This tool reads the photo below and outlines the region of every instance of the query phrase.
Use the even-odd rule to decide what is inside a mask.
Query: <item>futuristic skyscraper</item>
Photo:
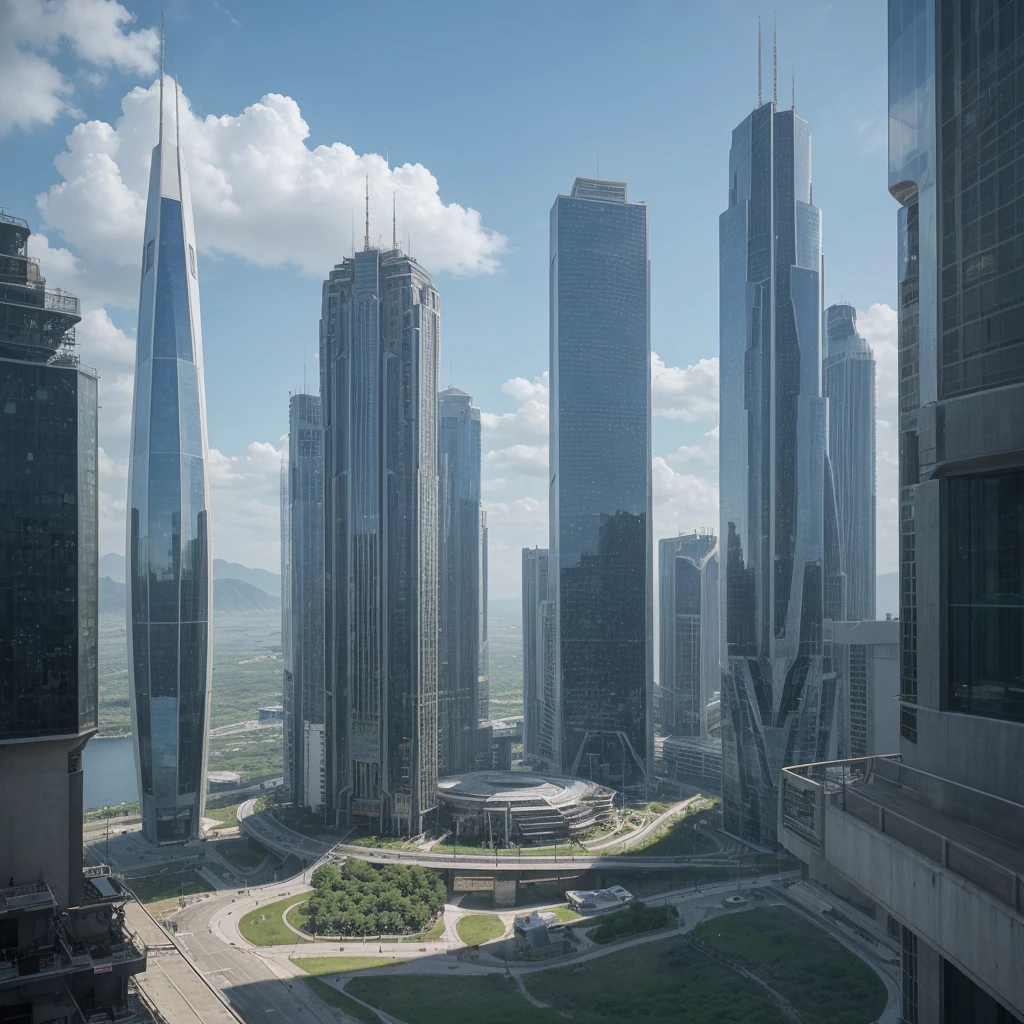
[[[554,601],[554,670],[557,681],[560,734],[557,744],[563,772],[643,796],[653,770],[653,628],[648,210],[645,204],[628,202],[625,183],[577,178],[570,196],[558,195],[550,214],[550,401],[549,570]]]
[[[211,631],[212,589],[208,455],[196,247],[188,179],[178,140],[165,140],[163,127],[163,78],[161,74],[160,138],[153,152],[143,247],[132,429],[129,465],[127,533],[127,634],[132,720],[143,832],[154,843],[182,842],[197,837],[205,801],[205,778],[211,683]]]
[[[842,592],[838,529],[828,452],[827,402],[821,391],[821,217],[811,198],[810,138],[806,121],[772,102],[759,105],[733,132],[729,166],[729,207],[720,217],[720,511],[721,626],[727,642],[722,684],[723,818],[726,830],[748,841],[769,846],[776,844],[778,779],[782,766],[822,759],[827,750],[835,681],[823,627],[825,618],[841,618]]]
[[[324,429],[325,603],[325,705],[328,807],[338,823],[363,822],[384,834],[412,834],[424,830],[427,815],[436,805],[438,758],[437,676],[438,670],[438,473],[437,385],[440,349],[440,297],[421,265],[398,249],[371,249],[368,230],[363,250],[334,267],[323,286],[320,361]]]

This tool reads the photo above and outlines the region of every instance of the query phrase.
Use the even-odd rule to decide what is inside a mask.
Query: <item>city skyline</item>
[[[182,138],[194,163],[190,170],[208,294],[204,298],[212,483],[221,529],[216,532],[217,557],[278,570],[277,471],[281,437],[288,427],[279,400],[263,401],[272,388],[279,394],[281,377],[293,391],[316,378],[316,320],[311,311],[322,274],[349,251],[354,205],[355,234],[360,239],[364,172],[371,181],[371,230],[389,237],[392,191],[396,191],[399,235],[444,287],[449,300],[443,376],[474,396],[482,410],[484,506],[491,516],[491,595],[510,599],[519,593],[519,550],[546,542],[544,211],[549,195],[574,174],[592,173],[595,144],[582,138],[562,142],[515,186],[482,187],[475,172],[491,148],[439,150],[405,121],[384,140],[361,109],[350,113],[345,124],[295,75],[294,61],[282,53],[281,78],[276,71],[258,88],[256,67],[240,67],[242,78],[232,96],[224,94],[221,77],[203,73],[200,48],[182,53]],[[650,166],[626,162],[630,148],[617,136],[598,138],[602,176],[627,177],[652,209],[652,285],[654,538],[716,521],[715,308],[693,303],[685,318],[675,318],[669,279],[692,279],[696,290],[713,291],[715,267],[695,268],[691,246],[677,246],[682,224],[697,251],[716,244],[713,215],[696,208],[704,176],[713,190],[725,164],[724,129],[754,98],[756,14],[754,5],[733,12],[692,12],[713,41],[728,32],[723,91],[687,121],[718,145],[708,147],[709,169],[696,179],[692,160],[685,161],[686,189],[669,186],[668,164],[686,154],[673,141],[648,155]],[[97,121],[64,138],[76,122],[66,117],[1,139],[0,146],[17,144],[9,202],[16,202],[23,160],[36,170],[23,189],[26,210],[44,228],[52,260],[36,236],[54,282],[78,290],[83,296],[82,357],[101,371],[101,553],[122,549],[118,492],[123,489],[125,395],[131,395],[130,353],[137,291],[119,267],[136,258],[125,225],[138,216],[112,208],[108,224],[83,247],[87,223],[97,223],[83,203],[85,160],[107,123],[114,152],[109,167],[116,196],[146,198],[138,166],[155,137],[155,52],[143,12],[130,30],[138,68],[111,77],[98,91],[84,87],[80,105]],[[829,84],[833,72],[850,66],[832,42],[840,18],[845,38],[861,38],[878,20],[867,12],[830,12],[819,25],[797,5],[781,15],[780,63],[800,52],[796,78],[802,108],[838,104],[815,136],[818,195],[843,194],[843,209],[832,199],[826,301],[835,301],[841,288],[862,313],[863,332],[879,355],[879,570],[895,569],[895,446],[885,425],[896,421],[893,274],[877,273],[878,286],[864,286],[866,244],[891,263],[891,230],[883,196],[880,201],[869,183],[884,174],[883,153],[871,149],[859,128],[885,102],[858,99],[857,120],[842,92]],[[347,140],[352,162],[330,166],[341,207],[328,242],[317,241],[315,253],[298,250],[290,235],[282,236],[283,250],[262,241],[272,224],[273,191],[251,192],[232,179],[239,201],[251,213],[248,241],[223,220],[207,191],[214,164],[240,167],[226,133],[262,146],[271,166],[287,146],[302,167],[302,143],[289,133],[300,106],[256,104],[244,114],[243,107],[272,89],[292,96],[301,107],[313,135],[305,152],[314,154],[313,143]],[[440,203],[454,200],[481,211],[481,225],[509,239],[497,271],[453,276],[450,264],[459,212]],[[220,45],[260,46],[258,3],[242,29],[215,16],[203,21],[203,38]],[[239,403],[232,386],[235,338],[245,333],[253,402]],[[412,225],[410,203],[419,201],[422,179],[411,173],[418,160],[436,175],[439,193],[423,192],[437,218]],[[507,296],[526,317],[509,344],[510,325],[498,323],[481,332],[480,315]],[[854,73],[877,77],[879,98],[884,95],[884,52],[867,46]],[[247,293],[272,287],[280,302],[257,317]],[[168,11],[168,38],[200,15],[191,9]],[[264,118],[280,118],[289,131],[262,137]],[[846,204],[858,210],[856,231],[843,229]],[[467,226],[468,253],[486,236]],[[223,130],[201,120],[208,113],[227,116]],[[646,86],[635,113],[649,119]],[[314,223],[307,237],[321,239],[325,229]],[[513,122],[509,142],[524,138]],[[296,340],[282,349],[276,340],[285,335]],[[306,271],[279,264],[294,258]],[[524,100],[536,110],[537,90]]]
[[[144,833],[152,842],[177,842],[198,838],[204,807],[212,674],[212,556],[209,469],[197,252],[188,179],[178,133],[178,94],[174,82],[174,137],[165,132],[164,101],[161,77],[158,142],[152,153],[150,184],[141,257],[138,339],[127,489],[126,575],[128,676],[137,779]]]

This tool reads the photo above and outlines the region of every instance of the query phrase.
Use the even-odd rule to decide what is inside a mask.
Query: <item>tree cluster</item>
[[[445,882],[440,874],[416,866],[388,865],[378,868],[364,862],[351,859],[342,867],[327,863],[314,871],[311,879],[314,889],[306,905],[309,930],[322,934],[357,935],[395,934],[418,932],[429,926],[443,908],[447,892]]]

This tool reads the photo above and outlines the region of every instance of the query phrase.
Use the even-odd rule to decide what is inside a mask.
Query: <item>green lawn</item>
[[[188,895],[214,890],[214,886],[190,867],[182,871],[170,871],[144,876],[139,876],[128,879],[128,884],[140,902],[147,904],[178,897],[183,894]]]
[[[283,923],[282,916],[286,909],[307,899],[307,893],[286,898],[276,902],[260,906],[245,914],[239,921],[239,930],[243,937],[253,944],[259,946],[299,943],[299,938]]]
[[[392,957],[376,957],[372,956],[352,957],[333,956],[329,957],[290,957],[291,961],[307,973],[314,976],[333,974],[346,974],[376,968],[393,966],[401,962]]]
[[[468,945],[479,945],[501,937],[505,931],[505,926],[497,915],[483,914],[471,914],[460,919],[457,923],[457,932],[461,940]]]
[[[440,938],[444,931],[445,925],[442,913],[428,931],[414,935],[404,935],[397,937],[398,941],[409,943],[420,943],[430,941],[435,941]],[[305,901],[292,905],[286,914],[287,921],[294,927],[308,933],[308,916],[305,910]],[[393,937],[390,941],[394,941]]]
[[[582,915],[568,907],[564,906],[558,906],[556,907],[548,908],[550,912],[554,913],[558,919],[564,922],[571,922],[580,919]]]
[[[251,848],[247,840],[239,838],[235,839],[222,840],[213,844],[213,850],[241,871],[258,867],[267,856],[265,851],[258,849]]]
[[[302,901],[291,906],[287,911],[285,916],[288,922],[294,927],[304,931],[308,928],[308,916],[305,909],[306,902]]]
[[[498,974],[479,976],[459,976],[459,971],[452,971],[448,977],[422,977],[399,975],[386,978],[374,977],[354,978],[345,987],[351,994],[410,1024],[563,1024],[565,1019],[550,1011],[534,1007],[525,999],[514,981]],[[579,1024],[579,1016],[573,1011],[574,1024]]]
[[[445,927],[443,912],[430,928],[421,934],[415,935],[402,936],[399,941],[412,943],[417,942],[435,941],[440,938],[444,931]]]
[[[599,944],[607,944],[637,935],[672,926],[678,922],[668,906],[648,907],[641,903],[634,903],[623,910],[599,916],[596,923],[587,932],[588,938]]]
[[[871,969],[829,936],[790,910],[780,907],[765,907],[704,922],[695,929],[699,939],[755,974],[781,994],[812,1024],[863,1024],[877,1020],[885,1008],[887,996],[884,984]]]
[[[354,1018],[367,1024],[380,1024],[379,1018],[372,1012],[353,1000],[343,993],[316,978],[307,978],[302,979],[317,995],[320,999],[329,1005],[340,1009],[345,1013]]]

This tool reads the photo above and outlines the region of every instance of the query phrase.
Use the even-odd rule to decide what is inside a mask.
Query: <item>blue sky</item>
[[[593,175],[598,152],[602,177],[628,181],[630,197],[650,204],[653,348],[661,360],[655,380],[656,533],[717,522],[716,365],[718,342],[717,219],[725,205],[729,133],[756,103],[757,16],[764,18],[766,99],[771,91],[771,9],[746,2],[524,2],[506,5],[463,2],[302,5],[181,0],[165,4],[168,70],[178,69],[202,263],[202,303],[210,445],[214,448],[215,545],[221,558],[277,568],[275,456],[286,425],[288,390],[314,386],[321,278],[350,248],[350,215],[365,172],[374,183],[372,236],[390,237],[390,191],[397,191],[399,232],[435,273],[443,304],[443,377],[472,394],[485,413],[485,495],[492,522],[492,596],[514,596],[518,590],[518,547],[546,541],[544,422],[547,327],[548,210],[576,175]],[[141,232],[132,188],[156,130],[152,94],[128,95],[156,81],[152,28],[160,23],[158,4],[81,0],[0,0],[0,16],[18,9],[20,25],[0,46],[16,85],[0,89],[0,157],[6,170],[0,204],[28,218],[50,247],[36,246],[49,280],[79,292],[93,313],[79,331],[83,358],[103,374],[104,551],[122,548],[124,429]],[[883,0],[853,4],[789,2],[779,9],[779,95],[788,107],[795,65],[797,110],[811,122],[815,203],[823,210],[827,303],[843,297],[866,313],[861,323],[879,358],[879,417],[891,419],[889,378],[894,377],[895,205],[885,190],[886,20]],[[879,425],[879,572],[894,568],[895,537],[888,423]],[[249,116],[242,113],[270,93],[290,97]]]

